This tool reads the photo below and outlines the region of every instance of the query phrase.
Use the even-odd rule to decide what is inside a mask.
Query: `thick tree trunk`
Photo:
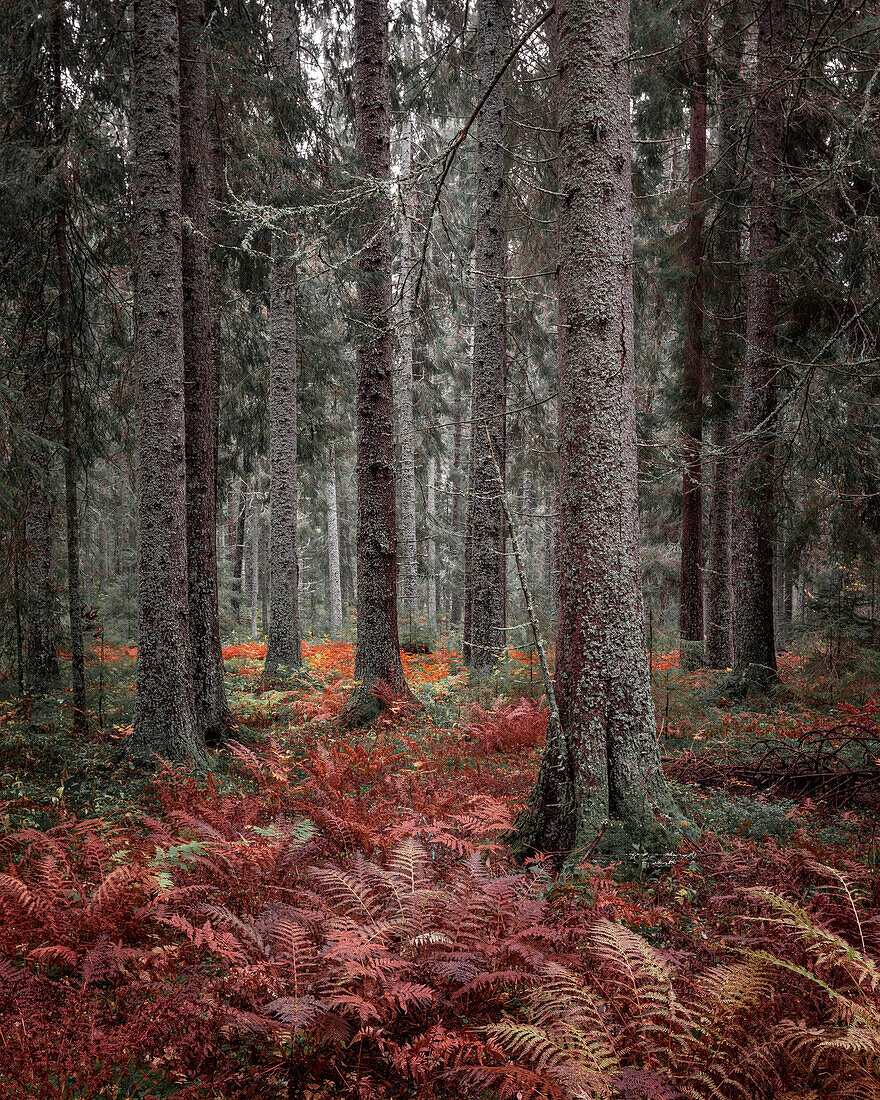
[[[698,643],[703,640],[703,515],[702,492],[702,430],[704,387],[704,362],[703,339],[704,318],[703,269],[705,229],[705,195],[708,55],[706,6],[698,2],[695,7],[689,44],[690,105],[688,180],[688,212],[684,253],[685,281],[685,329],[683,350],[682,399],[682,426],[684,438],[684,466],[683,470],[680,603],[679,625],[681,664],[683,668],[696,668],[703,662]]]
[[[436,482],[437,460],[433,456],[428,459],[427,484],[427,571],[428,575],[427,608],[428,630],[432,637],[436,635],[438,628],[437,605],[437,558],[435,532],[436,522]]]
[[[559,551],[560,580],[555,689],[561,722],[561,736],[549,736],[536,785],[518,822],[514,842],[519,851],[631,850],[634,839],[663,838],[678,813],[667,791],[659,759],[644,632],[639,547],[633,345],[630,94],[627,0],[564,0],[557,6],[560,61],[560,189],[564,197],[559,206]]]
[[[732,450],[733,390],[741,369],[739,308],[740,294],[740,248],[741,226],[738,185],[741,163],[738,155],[742,136],[741,113],[745,90],[741,72],[743,33],[740,0],[729,0],[719,32],[719,154],[715,169],[716,190],[722,198],[714,232],[717,297],[716,345],[712,368],[713,412],[711,441],[713,457],[705,584],[706,610],[706,666],[717,669],[729,669],[733,663],[731,570],[731,518],[734,466]]]
[[[477,124],[476,234],[474,256],[474,339],[471,407],[471,437],[467,533],[470,567],[466,572],[465,589],[467,631],[463,657],[473,672],[490,671],[505,646],[506,605],[506,536],[504,515],[492,463],[493,452],[504,477],[506,458],[505,403],[505,247],[504,87],[500,80],[482,107]],[[506,7],[505,0],[478,0],[477,65],[480,93],[488,87],[504,60]]]
[[[342,601],[340,544],[335,445],[331,444],[328,471],[325,490],[327,506],[327,533],[330,621],[331,636],[336,639],[341,635],[343,618]]]
[[[377,192],[364,213],[358,268],[358,330],[356,355],[357,485],[357,635],[354,676],[358,683],[341,721],[353,726],[371,721],[383,707],[376,688],[398,695],[407,691],[400,657],[397,612],[395,467],[394,463],[391,211],[387,189],[390,178],[390,109],[388,0],[355,0],[355,106],[356,152],[362,174],[376,183]]]
[[[136,742],[145,749],[173,759],[189,757],[202,762],[205,749],[196,724],[188,614],[181,212],[178,9],[174,0],[136,0],[134,18],[134,97],[132,125],[135,179],[135,360],[139,391],[140,432],[139,453],[139,627],[136,700],[134,725]]]
[[[776,251],[780,242],[781,222],[780,194],[784,120],[784,49],[787,0],[767,0],[758,11],[756,98],[752,145],[752,191],[750,211],[745,365],[743,372],[737,442],[739,459],[733,524],[734,598],[734,678],[738,683],[765,686],[777,679],[773,615],[774,474],[777,356],[776,348],[779,296]]]
[[[211,226],[212,148],[209,140],[206,49],[204,44],[205,0],[179,0],[181,106],[180,111],[183,232],[182,251],[183,275],[183,331],[185,392],[187,537],[189,618],[196,717],[201,732],[209,744],[219,743],[232,720],[226,699],[219,619],[217,519],[218,388],[214,283],[211,267]]]
[[[397,375],[397,404],[401,437],[400,453],[401,457],[400,502],[401,525],[400,542],[400,612],[410,631],[418,612],[416,509],[413,363],[414,355],[413,311],[414,273],[411,203],[414,197],[410,188],[402,184],[401,191],[403,210],[401,221],[401,277],[399,359]],[[403,124],[401,170],[405,180],[411,172],[413,131],[412,118],[408,115]]]
[[[277,234],[274,239],[270,290],[270,381],[269,404],[270,471],[270,621],[264,673],[267,677],[277,676],[281,669],[297,669],[302,664],[298,600],[297,510],[298,506],[297,459],[296,265],[290,242]]]
[[[281,669],[297,669],[302,663],[298,597],[299,565],[297,543],[298,489],[297,480],[297,383],[298,379],[296,293],[297,269],[294,243],[286,232],[275,232],[273,240],[270,279],[270,384],[269,407],[270,455],[270,622],[264,673],[268,677],[276,676]],[[293,12],[286,2],[278,2],[272,5],[273,62],[282,97],[286,99],[294,93],[299,81],[298,34]],[[291,179],[285,170],[279,181],[282,193],[290,187]]]

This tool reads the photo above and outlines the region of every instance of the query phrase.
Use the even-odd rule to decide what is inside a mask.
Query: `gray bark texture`
[[[134,722],[135,742],[144,749],[172,759],[204,760],[204,746],[198,732],[195,715],[188,614],[181,212],[178,9],[174,0],[136,0],[134,12],[134,94],[132,126],[135,174],[135,363],[138,381],[140,425],[139,448],[139,624],[136,697]]]
[[[390,180],[390,124],[389,33],[387,0],[355,0],[355,107],[356,153],[362,174],[376,185],[377,193],[362,216],[362,242],[358,265],[356,374],[357,580],[357,632],[355,658],[356,688],[340,720],[351,726],[365,724],[380,714],[383,704],[376,690],[395,695],[408,693],[400,656],[397,611],[397,551],[393,401],[392,276]]]
[[[697,0],[693,9],[689,38],[685,45],[690,94],[688,184],[688,211],[683,259],[685,270],[684,331],[682,376],[682,424],[684,440],[684,456],[682,494],[680,612],[679,619],[680,663],[683,668],[696,668],[703,662],[699,644],[703,640],[704,619],[703,596],[703,529],[702,440],[704,392],[704,305],[705,185],[707,134],[707,84],[708,70],[707,19],[704,2]]]
[[[335,446],[331,444],[328,471],[325,489],[327,508],[327,530],[330,624],[331,636],[337,638],[341,635],[343,621],[339,517]]]
[[[739,0],[728,2],[720,29],[719,68],[720,91],[718,108],[719,154],[715,169],[716,191],[725,198],[716,221],[715,236],[718,315],[716,322],[717,342],[712,366],[713,412],[711,441],[713,457],[705,578],[706,616],[706,666],[724,670],[733,666],[731,568],[731,516],[734,467],[732,451],[733,385],[739,371],[739,312],[740,207],[737,186],[740,167],[738,155],[742,134],[740,110],[745,91],[741,73],[743,42],[742,15]]]
[[[535,787],[513,836],[515,849],[558,853],[630,850],[634,840],[663,842],[678,813],[668,793],[659,758],[644,631],[639,548],[633,338],[630,92],[627,0],[563,0],[558,6],[560,91],[559,320],[559,608],[555,684],[562,734],[550,734]]]
[[[436,634],[438,627],[437,574],[437,554],[435,534],[436,522],[436,494],[437,460],[433,456],[428,459],[427,482],[427,578],[428,585],[427,598],[427,611],[428,629],[432,636]]]
[[[270,381],[269,391],[270,507],[270,619],[264,675],[271,678],[284,669],[298,669],[302,662],[298,599],[299,567],[297,545],[298,488],[297,483],[297,374],[296,259],[294,245],[287,233],[277,232],[273,236],[270,281]],[[299,83],[298,60],[298,37],[294,14],[286,0],[272,5],[273,57],[276,77],[285,96],[293,95]],[[287,173],[282,173],[281,188],[286,190],[290,183]]]
[[[734,598],[734,681],[765,686],[777,678],[773,610],[774,476],[776,413],[777,334],[779,295],[777,257],[781,228],[780,188],[783,151],[786,0],[768,0],[758,8],[756,96],[752,144],[752,191],[750,208],[745,365],[743,372],[737,441],[738,465],[733,526]]]
[[[505,181],[504,126],[505,109],[503,81],[499,81],[485,102],[477,120],[476,227],[474,258],[474,335],[471,404],[471,437],[466,544],[470,567],[465,570],[466,627],[463,642],[463,660],[475,673],[490,671],[506,644],[506,535],[504,515],[492,465],[492,452],[504,477],[506,461],[505,400],[506,371],[505,356]],[[504,0],[479,0],[477,28],[477,68],[480,94],[486,90],[504,60],[506,37],[506,8]]]
[[[210,745],[219,742],[233,722],[226,699],[219,619],[217,540],[217,474],[218,416],[217,328],[211,255],[212,229],[210,215],[212,176],[212,149],[209,132],[204,0],[179,0],[181,176],[182,190],[183,337],[185,388],[187,543],[190,640],[196,717],[201,733]]]
[[[414,407],[413,361],[414,357],[413,313],[414,265],[411,204],[414,198],[411,190],[404,182],[401,186],[402,213],[401,222],[401,277],[399,359],[397,375],[397,405],[401,437],[400,452],[401,457],[400,502],[401,525],[400,550],[400,612],[409,628],[418,611],[416,506]],[[403,124],[401,171],[405,181],[412,168],[413,121],[408,115]]]

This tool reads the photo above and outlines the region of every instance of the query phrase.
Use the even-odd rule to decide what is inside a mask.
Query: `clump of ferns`
[[[768,912],[760,919],[773,925],[775,949],[740,947],[736,961],[712,969],[692,986],[653,947],[624,925],[599,920],[588,933],[583,969],[577,972],[548,962],[538,983],[525,996],[520,1016],[486,1028],[491,1044],[504,1054],[508,1064],[473,1069],[474,1079],[494,1080],[501,1096],[609,1097],[628,1093],[623,1083],[639,1080],[639,1095],[662,1097],[679,1094],[698,1100],[772,1097],[794,1088],[798,1097],[811,1092],[828,1099],[880,1097],[880,971],[862,939],[858,947],[816,921],[805,909],[767,890],[751,889],[748,894]]]

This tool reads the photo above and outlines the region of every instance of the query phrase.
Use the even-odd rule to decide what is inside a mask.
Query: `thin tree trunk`
[[[255,505],[251,508],[251,524],[248,563],[248,587],[250,611],[250,637],[256,639],[258,632],[259,588],[259,550],[261,522],[258,511]]]
[[[706,166],[708,53],[707,40],[707,14],[698,0],[694,8],[689,47],[689,67],[691,79],[688,178],[688,213],[684,254],[685,278],[685,331],[683,351],[682,402],[682,425],[684,437],[684,457],[682,506],[680,611],[679,624],[681,663],[682,668],[697,668],[703,661],[696,644],[703,640],[703,575],[702,433],[704,378],[703,328],[704,324],[703,263],[705,228],[705,177]]]
[[[330,619],[331,636],[337,638],[341,635],[343,618],[342,603],[339,516],[337,489],[335,445],[330,445],[329,465],[326,483],[328,565],[329,585]]]
[[[235,549],[232,570],[232,592],[231,601],[236,627],[240,622],[240,613],[242,598],[244,592],[243,581],[245,545],[245,535],[247,519],[247,504],[248,482],[246,478],[241,478],[237,497],[238,505],[235,528]]]
[[[270,280],[270,384],[269,405],[270,469],[270,620],[264,675],[274,677],[282,668],[295,669],[301,667],[302,657],[299,621],[299,564],[297,546],[298,491],[297,479],[298,385],[296,294],[297,275],[295,245],[288,232],[277,232],[273,235]],[[273,56],[274,74],[284,98],[294,95],[299,86],[298,34],[294,13],[285,0],[278,0],[272,7]],[[277,183],[283,195],[292,182],[288,172],[283,169]]]
[[[462,401],[458,378],[456,378],[453,402],[453,450],[450,482],[451,502],[450,528],[454,547],[460,532],[461,497],[462,493],[461,476],[462,432]],[[462,606],[461,585],[458,581],[456,572],[453,572],[449,607],[451,629],[461,624]]]
[[[667,791],[658,753],[643,621],[639,543],[633,343],[630,93],[628,54],[629,3],[625,0],[561,0],[557,7],[560,63],[560,191],[565,197],[558,209],[559,291],[559,546],[560,582],[555,687],[563,735],[549,738],[536,783],[513,837],[517,851],[631,850],[632,844],[656,833],[662,837],[678,813]]]
[[[62,395],[62,429],[64,450],[65,502],[67,546],[68,604],[71,655],[72,727],[74,734],[84,735],[88,728],[86,701],[81,589],[80,584],[80,529],[77,494],[77,461],[76,456],[73,399],[73,354],[67,232],[68,200],[68,180],[65,166],[60,173],[54,230],[58,286],[59,347]],[[61,39],[65,17],[64,0],[54,0],[52,25],[53,103],[58,144],[58,154],[63,163],[66,159],[62,135],[63,95],[61,72]]]
[[[468,630],[464,659],[475,673],[491,670],[505,645],[506,600],[506,535],[503,509],[495,481],[489,444],[504,477],[506,458],[505,402],[505,234],[504,87],[500,80],[483,105],[477,124],[476,232],[474,258],[474,335],[471,420],[469,507],[467,524],[470,568],[466,573],[465,599],[469,605]],[[478,52],[477,67],[481,94],[489,85],[503,62],[506,36],[504,0],[479,0],[477,31]]]
[[[759,8],[755,112],[754,116],[747,295],[746,348],[738,429],[739,465],[735,499],[733,560],[734,564],[734,676],[738,683],[765,686],[777,678],[773,615],[774,474],[777,360],[776,349],[779,295],[776,252],[781,234],[780,182],[783,152],[784,92],[783,82],[786,0],[769,0]]]
[[[35,469],[27,495],[25,510],[25,582],[27,617],[25,679],[29,687],[42,691],[58,676],[57,645],[57,632],[53,570],[53,512],[51,488],[51,456],[48,446],[40,439],[35,448],[32,460]],[[36,436],[42,436],[45,432],[49,392],[48,381],[43,370],[36,370],[28,382],[26,407],[29,430]]]
[[[428,587],[427,604],[428,630],[433,639],[438,630],[437,613],[437,558],[435,534],[436,520],[436,482],[437,460],[432,456],[428,459],[427,486],[427,525],[428,529],[427,554]]]
[[[145,749],[173,759],[187,757],[204,761],[204,746],[196,725],[188,613],[181,210],[179,58],[178,8],[174,0],[137,0],[134,21],[134,102],[132,130],[134,140],[136,273],[134,301],[136,370],[138,379],[140,422],[139,469],[139,639],[134,729],[137,743]]]
[[[739,345],[740,253],[741,226],[738,181],[740,173],[741,109],[745,91],[741,73],[743,34],[740,0],[729,0],[721,26],[718,54],[720,60],[719,127],[719,154],[715,169],[716,190],[722,199],[715,230],[717,302],[716,343],[712,368],[713,406],[711,444],[713,460],[705,578],[706,616],[706,666],[726,670],[733,665],[731,570],[731,521],[734,466],[732,450],[733,388],[741,369]]]
[[[400,613],[410,624],[418,612],[416,511],[414,408],[413,358],[413,322],[414,262],[410,205],[413,199],[411,189],[402,184],[401,195],[404,209],[401,220],[401,268],[400,335],[399,339],[400,357],[397,374],[397,403],[401,436],[401,470],[400,605]],[[401,171],[405,180],[412,170],[413,118],[408,115],[403,124]]]
[[[202,734],[210,745],[218,743],[232,722],[224,687],[224,671],[219,619],[217,521],[218,388],[214,283],[211,267],[211,232],[210,210],[213,150],[209,137],[206,51],[203,39],[205,27],[205,0],[179,0],[182,209],[184,220],[182,248],[183,280],[183,331],[185,390],[187,540],[189,619],[196,718]]]
[[[376,182],[377,192],[363,216],[361,248],[358,265],[358,332],[356,352],[357,488],[357,635],[354,676],[358,684],[341,719],[349,725],[365,724],[377,716],[383,706],[376,689],[398,695],[407,691],[400,654],[397,613],[395,468],[394,464],[391,211],[387,191],[390,174],[390,130],[389,33],[387,0],[355,0],[355,117],[356,151],[362,175]]]

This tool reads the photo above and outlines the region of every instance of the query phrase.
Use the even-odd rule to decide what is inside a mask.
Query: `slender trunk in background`
[[[390,179],[390,128],[389,33],[387,0],[355,0],[355,121],[356,153],[361,174],[378,186],[363,214],[361,228],[362,247],[358,255],[358,284],[356,366],[357,477],[357,636],[355,658],[355,690],[341,719],[347,725],[361,725],[375,718],[384,706],[376,690],[399,695],[407,691],[400,654],[397,617],[396,522],[393,387],[391,210],[387,190]]]
[[[727,4],[719,33],[719,154],[715,169],[716,190],[722,198],[714,235],[717,298],[716,345],[712,365],[712,447],[713,459],[705,582],[706,614],[706,666],[713,668],[729,668],[733,665],[731,527],[734,468],[733,453],[733,414],[736,380],[741,372],[739,300],[741,284],[740,271],[741,203],[737,185],[742,166],[741,156],[742,132],[741,107],[745,92],[741,69],[743,46],[742,10],[739,0]]]
[[[503,508],[494,473],[492,454],[504,476],[506,461],[505,400],[505,234],[504,85],[500,80],[482,107],[477,123],[476,168],[476,231],[474,255],[474,329],[469,490],[467,528],[470,567],[466,572],[467,632],[464,639],[463,658],[474,673],[490,671],[505,646],[506,604],[506,533]],[[504,59],[506,0],[478,0],[477,65],[480,94],[489,86]]]
[[[268,537],[268,526],[262,522],[260,528],[259,553],[259,589],[261,608],[261,621],[263,634],[268,636],[269,622],[268,597],[268,560],[269,556]]]
[[[243,579],[245,544],[245,536],[247,516],[248,482],[246,478],[240,478],[237,500],[238,504],[235,527],[235,545],[231,579],[232,585],[231,603],[236,627],[240,622],[240,613],[243,591]]]
[[[302,663],[298,597],[299,565],[297,545],[298,489],[297,480],[297,385],[298,379],[296,293],[297,274],[295,244],[289,233],[281,231],[273,234],[270,279],[270,363],[269,406],[270,494],[270,619],[264,675],[271,678],[284,668],[297,669]],[[299,83],[298,33],[293,10],[285,0],[278,0],[272,6],[273,61],[275,78],[280,87],[279,109],[285,108],[287,99],[297,93]],[[289,172],[284,169],[278,182],[282,194],[289,189],[292,181]],[[285,149],[284,156],[293,152]]]
[[[227,485],[226,498],[226,522],[225,526],[226,538],[226,551],[225,556],[227,564],[228,576],[231,582],[235,556],[236,530],[236,517],[235,492],[236,478],[232,474]]]
[[[734,674],[737,684],[765,686],[777,678],[773,612],[774,477],[777,357],[776,353],[779,293],[776,253],[781,236],[781,186],[784,128],[784,85],[787,0],[768,0],[759,7],[757,22],[756,100],[752,142],[752,191],[750,207],[747,290],[746,349],[741,391],[737,446],[738,464],[733,524],[734,600]]]
[[[135,212],[134,358],[138,381],[140,424],[139,447],[139,628],[134,728],[136,741],[142,748],[168,758],[204,760],[204,744],[196,725],[188,614],[181,209],[179,58],[178,8],[174,0],[137,0],[134,12],[134,87],[132,129],[134,150]]]
[[[697,644],[703,640],[703,516],[702,493],[702,431],[704,388],[704,362],[703,339],[704,317],[705,176],[706,168],[708,48],[707,37],[707,14],[704,0],[697,0],[693,13],[690,38],[686,46],[689,55],[687,67],[691,86],[690,99],[688,181],[688,212],[684,245],[685,291],[681,422],[684,439],[684,459],[682,499],[681,569],[679,626],[681,667],[696,668],[703,662]]]
[[[418,611],[415,457],[413,360],[414,334],[413,294],[415,277],[412,234],[413,190],[402,183],[401,194],[403,209],[401,220],[401,278],[399,360],[397,375],[397,404],[401,437],[400,452],[401,456],[400,503],[401,524],[400,541],[400,613],[410,632]],[[410,115],[403,122],[401,169],[404,180],[410,175],[412,165],[413,120]]]
[[[256,639],[258,632],[259,584],[259,551],[261,520],[255,504],[251,511],[251,528],[249,545],[248,568],[248,588],[250,611],[250,637]]]
[[[41,437],[36,443],[32,456],[33,469],[26,501],[25,528],[25,585],[27,617],[25,679],[29,687],[41,691],[58,675],[56,610],[53,571],[53,509],[51,487],[51,452]],[[26,412],[28,429],[37,437],[45,436],[49,395],[48,380],[44,371],[37,368],[27,383]]]
[[[75,734],[83,736],[88,730],[85,683],[83,625],[80,574],[80,528],[77,489],[77,463],[74,418],[73,376],[74,372],[68,253],[68,179],[63,133],[63,93],[61,73],[61,41],[65,18],[64,0],[55,0],[53,7],[52,34],[53,106],[58,155],[62,163],[57,184],[59,190],[55,213],[54,237],[58,287],[59,361],[62,395],[62,431],[64,455],[68,607],[71,655],[72,729]]]
[[[738,182],[742,165],[741,151],[742,135],[741,112],[746,90],[742,76],[743,32],[740,0],[729,0],[724,10],[717,53],[719,60],[719,153],[715,168],[715,188],[721,199],[721,208],[717,216],[714,235],[717,297],[716,345],[712,361],[712,384],[713,398],[711,448],[713,459],[705,577],[706,619],[706,666],[723,670],[733,666],[731,574],[731,513],[734,470],[732,451],[733,386],[741,370],[739,301],[740,297],[740,252],[741,224]]]
[[[436,482],[437,460],[433,456],[428,459],[427,486],[427,525],[428,529],[427,552],[428,585],[427,606],[428,630],[432,637],[436,636],[438,628],[437,611],[437,558],[435,532],[436,524]]]
[[[327,507],[327,532],[330,620],[330,630],[332,638],[339,638],[342,630],[343,614],[342,605],[339,514],[337,490],[335,445],[331,444],[330,449],[328,472],[325,488]]]
[[[189,621],[196,718],[201,732],[209,744],[217,744],[232,721],[225,694],[219,617],[217,519],[218,384],[214,282],[211,259],[212,232],[210,207],[213,182],[213,151],[209,133],[206,48],[204,42],[206,0],[179,0],[180,96],[180,128],[183,229],[182,250],[186,452],[186,501]]]
[[[630,83],[628,62],[629,0],[562,0],[557,4],[560,94],[560,190],[567,198],[558,207],[559,303],[559,549],[560,581],[555,690],[561,723],[560,734],[549,736],[535,788],[517,822],[513,841],[518,852],[627,851],[655,833],[661,837],[678,817],[664,780],[659,756],[644,631],[639,540],[633,339]]]
[[[460,529],[461,501],[462,491],[461,479],[462,421],[463,412],[460,387],[456,377],[453,404],[453,450],[450,482],[451,502],[450,528],[454,546],[456,545]],[[450,598],[450,630],[461,624],[462,606],[462,598],[461,587],[455,571],[453,571]]]

